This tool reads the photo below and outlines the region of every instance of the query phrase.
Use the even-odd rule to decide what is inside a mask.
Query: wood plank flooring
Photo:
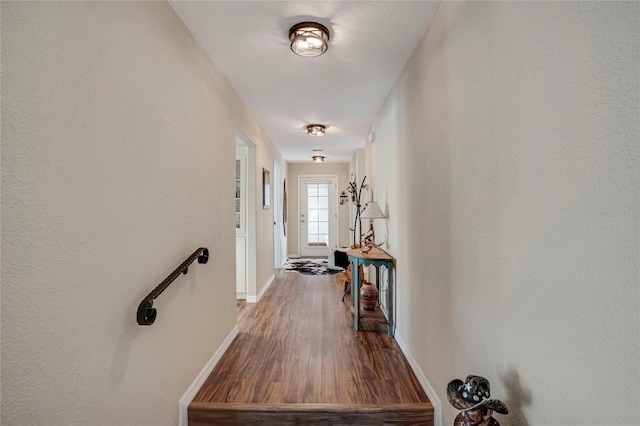
[[[189,425],[245,425],[249,424],[272,425],[307,424],[340,425],[352,424],[365,425],[400,424],[433,425],[433,408],[394,339],[387,336],[387,324],[379,310],[363,315],[360,332],[353,331],[353,321],[348,300],[341,302],[342,292],[333,275],[313,276],[281,271],[258,304],[239,304],[239,322],[240,332],[189,406]]]

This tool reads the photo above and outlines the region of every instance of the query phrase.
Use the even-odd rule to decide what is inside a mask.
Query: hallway
[[[311,276],[282,271],[276,274],[276,279],[259,304],[239,304],[239,321],[240,333],[194,399],[189,409],[189,424],[246,424],[250,423],[277,424],[304,422],[315,424],[382,424],[391,420],[403,424],[432,424],[433,408],[395,341],[387,336],[387,326],[379,310],[364,314],[360,333],[353,330],[348,302],[340,303],[341,292],[334,275]]]
[[[451,425],[459,411],[448,401],[448,383],[476,374],[491,382],[491,396],[507,404],[510,413],[496,418],[503,425],[637,425],[636,383],[640,383],[640,43],[640,2],[344,1],[169,1],[1,2],[1,135],[0,416],[1,425],[186,426],[189,414],[201,423],[320,422],[332,415],[332,423],[372,424],[381,410],[432,405],[434,425]],[[309,176],[337,176],[338,248],[357,242],[356,208],[374,200],[386,218],[371,219],[377,241],[394,259],[395,340],[387,338],[387,324],[363,321],[364,331],[354,333],[351,314],[332,278],[274,274],[274,252],[301,257],[301,224],[310,222],[300,203],[300,183]],[[209,262],[191,267],[153,302],[158,316],[152,326],[138,324],[137,311],[142,300],[200,246],[210,250]],[[305,58],[292,51],[290,33],[303,17],[328,28],[330,47],[321,57]],[[246,214],[246,267],[237,273],[236,252],[238,207]],[[236,186],[237,138],[249,145],[245,181]],[[242,308],[238,327],[238,292],[254,304]],[[325,125],[326,135],[308,134],[313,124]],[[196,400],[192,399],[216,365],[215,373]],[[236,277],[246,274],[246,290],[238,291]],[[350,182],[368,185],[356,198]],[[322,150],[323,163],[312,161],[316,150]],[[407,361],[429,399],[420,392]],[[316,418],[302,420],[302,409]]]

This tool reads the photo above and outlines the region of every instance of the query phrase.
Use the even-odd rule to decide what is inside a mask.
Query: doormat
[[[333,268],[328,266],[328,261],[325,259],[309,259],[301,258],[299,259],[287,259],[283,266],[284,269],[290,272],[296,272],[308,275],[326,275],[335,274],[344,270],[343,268],[337,267]]]

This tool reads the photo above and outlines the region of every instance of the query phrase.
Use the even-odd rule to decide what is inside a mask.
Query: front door
[[[337,222],[336,191],[337,177],[302,177],[299,186],[300,192],[299,196],[300,202],[300,256],[329,256],[329,248],[335,248],[337,243]]]

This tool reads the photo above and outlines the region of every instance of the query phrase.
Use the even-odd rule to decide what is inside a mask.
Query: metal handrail
[[[153,306],[153,300],[157,298],[179,275],[187,273],[189,265],[194,262],[197,257],[199,264],[206,264],[209,257],[209,252],[206,247],[199,248],[192,254],[165,279],[141,301],[137,311],[137,323],[140,325],[152,325],[156,319],[157,311]]]

